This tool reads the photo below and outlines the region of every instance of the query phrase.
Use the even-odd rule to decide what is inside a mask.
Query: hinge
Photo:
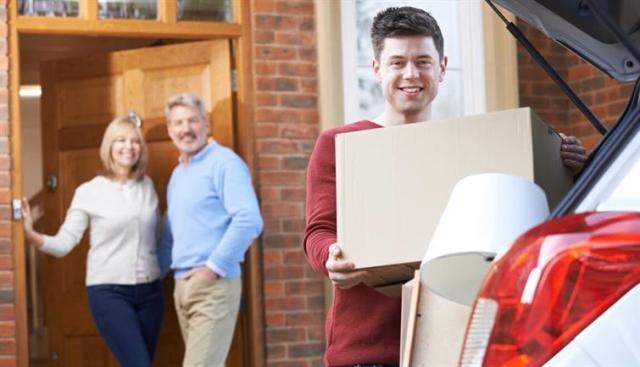
[[[232,92],[237,92],[238,89],[237,84],[237,70],[235,69],[234,68],[231,72],[231,86]]]

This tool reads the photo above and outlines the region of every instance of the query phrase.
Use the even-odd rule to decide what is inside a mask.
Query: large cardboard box
[[[470,305],[458,303],[444,297],[428,288],[424,273],[420,270],[418,275],[402,287],[402,300],[400,365],[415,367],[444,366],[454,366],[458,364],[463,345],[467,326],[472,310]]]
[[[425,252],[454,185],[459,179],[473,174],[495,172],[510,174],[534,181],[546,192],[550,207],[554,206],[572,185],[572,173],[563,165],[559,153],[561,140],[558,134],[544,124],[530,107],[446,120],[424,122],[337,135],[336,140],[337,236],[346,260],[353,262],[357,269],[370,269],[374,275],[367,284],[374,286],[401,283],[411,278]]]

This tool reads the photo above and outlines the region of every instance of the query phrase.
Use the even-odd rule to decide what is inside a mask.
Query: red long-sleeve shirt
[[[325,360],[326,366],[339,366],[368,363],[391,364],[399,364],[401,302],[400,298],[389,298],[367,286],[361,284],[347,290],[334,288],[334,298],[325,325],[327,341]],[[328,130],[321,134],[310,157],[307,173],[306,224],[304,246],[308,260],[314,270],[327,275],[325,266],[328,256],[328,247],[337,241],[336,208],[335,144],[335,135],[342,133],[382,127],[370,121],[360,121],[355,123],[342,126]]]

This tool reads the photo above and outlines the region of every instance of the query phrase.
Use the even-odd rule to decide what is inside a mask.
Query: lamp
[[[519,177],[497,173],[488,173],[465,177],[455,185],[421,265],[421,282],[438,295],[460,304],[471,305],[474,300],[482,280],[492,260],[499,254],[505,251],[520,234],[541,222],[549,215],[549,209],[544,191],[533,182]]]

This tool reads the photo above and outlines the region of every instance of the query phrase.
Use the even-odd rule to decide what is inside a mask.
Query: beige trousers
[[[191,277],[187,279],[176,279],[174,293],[174,300],[179,323],[186,348],[182,367],[224,367],[234,332],[242,291],[241,278],[221,278],[211,282]]]

